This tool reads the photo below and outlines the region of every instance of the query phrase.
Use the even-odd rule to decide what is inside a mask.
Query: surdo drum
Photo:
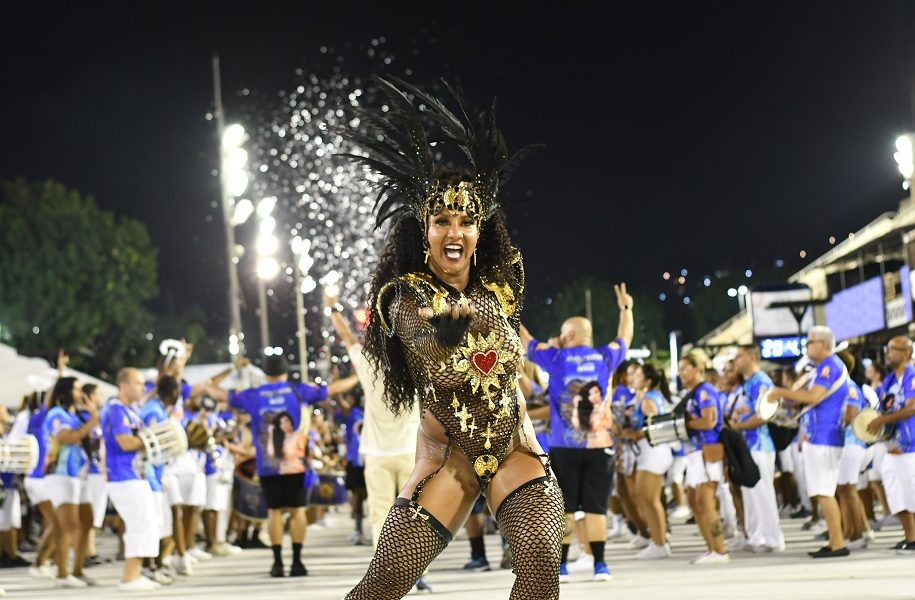
[[[175,421],[167,420],[139,430],[138,434],[144,445],[146,459],[150,463],[157,466],[165,464],[169,459],[179,457],[188,450],[188,440],[184,429]]]
[[[684,416],[681,414],[669,413],[661,415],[651,415],[646,418],[646,422],[642,430],[649,444],[653,447],[666,443],[681,442],[688,441],[689,437]]]
[[[39,458],[39,449],[37,439],[31,435],[27,435],[21,438],[13,440],[5,439],[0,439],[0,472],[23,474],[31,473],[37,466]]]
[[[868,425],[875,419],[880,416],[881,413],[871,408],[864,408],[858,412],[852,423],[852,430],[855,436],[862,441],[868,444],[872,444],[881,441],[888,441],[892,436],[892,428],[883,425],[876,433],[870,433],[867,429]]]

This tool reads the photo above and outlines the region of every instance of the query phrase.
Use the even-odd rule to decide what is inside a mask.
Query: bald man
[[[867,428],[874,434],[883,426],[893,426],[893,437],[887,444],[887,452],[882,465],[883,483],[890,511],[897,516],[903,528],[906,537],[893,548],[900,554],[915,554],[915,369],[912,365],[913,343],[908,337],[898,336],[891,339],[884,349],[887,366],[890,371],[883,383],[881,401],[886,413],[875,419]]]
[[[586,383],[596,381],[603,397],[608,397],[610,375],[624,360],[633,336],[633,300],[623,283],[614,287],[620,312],[617,339],[609,344],[594,349],[592,327],[588,319],[578,316],[569,318],[563,323],[559,336],[541,344],[522,325],[521,337],[529,359],[549,374],[550,455],[551,465],[563,492],[567,522],[560,569],[560,582],[569,581],[567,561],[574,521],[574,512],[585,512],[585,526],[594,561],[594,580],[603,581],[610,579],[610,574],[604,562],[604,549],[606,541],[606,515],[613,471],[608,447],[588,447],[590,427],[574,427],[572,416],[578,391]]]
[[[143,558],[155,558],[159,553],[159,525],[158,512],[150,485],[144,478],[140,478],[133,467],[135,456],[145,448],[136,432],[144,425],[138,413],[140,401],[145,395],[145,380],[140,371],[134,368],[125,367],[117,373],[118,396],[110,401],[102,419],[102,428],[105,447],[109,497],[125,525],[124,541],[125,557],[123,576],[118,589],[125,591],[150,591],[160,588],[159,584],[143,576],[141,570]]]

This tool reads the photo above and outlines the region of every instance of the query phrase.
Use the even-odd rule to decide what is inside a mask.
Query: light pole
[[[280,267],[275,255],[279,247],[279,242],[274,233],[276,224],[275,220],[271,215],[276,203],[276,197],[264,197],[257,205],[257,213],[260,219],[256,244],[258,259],[256,270],[258,287],[260,325],[261,333],[261,348],[266,349],[269,344],[269,327],[266,290],[266,281],[271,280],[279,273]]]
[[[900,136],[896,139],[895,146],[897,151],[893,154],[898,168],[905,180],[903,188],[909,190],[910,198],[915,203],[915,186],[913,186],[913,174],[915,174],[915,153],[913,153],[913,143],[915,143],[915,134],[909,133]]]
[[[247,152],[240,146],[248,139],[242,125],[226,126],[221,96],[220,68],[218,55],[214,55],[212,60],[214,88],[215,114],[220,142],[220,180],[221,202],[226,243],[228,277],[229,335],[229,351],[234,356],[244,352],[244,336],[241,325],[240,290],[237,267],[239,258],[236,248],[233,213],[233,207],[236,213],[235,199],[243,193],[249,182],[244,168],[247,161]]]
[[[290,242],[295,261],[294,273],[295,277],[297,324],[297,333],[300,369],[300,375],[302,382],[307,381],[307,352],[305,318],[304,295],[316,289],[316,282],[312,277],[308,276],[308,272],[313,264],[313,260],[309,253],[310,249],[310,241],[297,236]]]

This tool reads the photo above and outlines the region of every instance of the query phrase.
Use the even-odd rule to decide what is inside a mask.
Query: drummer
[[[866,444],[855,435],[851,424],[857,415],[867,404],[862,388],[849,377],[848,382],[848,397],[843,418],[845,443],[840,461],[837,493],[843,524],[843,533],[848,541],[847,545],[849,549],[862,549],[867,547],[867,539],[865,535],[869,529],[869,525],[862,501],[858,493],[858,484],[861,472],[865,464]],[[856,359],[850,351],[845,350],[837,354],[851,374],[854,370]]]
[[[771,380],[759,367],[759,349],[754,346],[739,346],[736,351],[734,365],[737,371],[744,379],[741,393],[728,413],[731,428],[742,433],[760,474],[760,481],[751,488],[740,486],[744,521],[747,538],[746,543],[753,552],[782,552],[785,547],[784,536],[779,526],[778,508],[774,490],[775,448],[765,421],[757,415],[757,406],[764,394],[774,386]],[[741,542],[737,541],[730,548],[737,549]]]
[[[912,365],[913,342],[905,336],[898,336],[891,339],[885,348],[886,363],[890,371],[883,383],[883,404],[887,412],[873,420],[867,429],[873,434],[886,425],[894,425],[894,432],[882,465],[883,483],[890,511],[897,516],[904,529],[905,538],[893,548],[900,554],[915,554],[915,369]]]
[[[306,531],[304,475],[305,471],[304,454],[287,455],[305,446],[284,437],[300,435],[301,405],[312,405],[326,400],[328,396],[346,392],[359,382],[355,375],[324,385],[288,382],[288,363],[282,355],[265,357],[263,369],[268,381],[265,385],[241,391],[234,390],[229,392],[216,386],[207,386],[207,393],[219,402],[228,401],[230,408],[241,410],[251,415],[250,427],[256,451],[256,465],[268,510],[268,527],[274,558],[270,573],[271,577],[283,577],[285,573],[282,558],[283,514],[290,513],[289,528],[292,541],[293,558],[289,576],[305,576],[309,573],[301,560],[301,550]]]
[[[723,479],[723,464],[724,452],[719,436],[723,421],[719,393],[711,384],[705,381],[705,368],[709,361],[707,355],[697,348],[684,355],[678,366],[679,374],[685,389],[687,424],[690,435],[686,458],[686,485],[689,502],[699,529],[707,545],[707,551],[692,561],[693,564],[716,564],[727,563],[730,559],[725,547],[723,525],[717,508],[716,493],[718,485]]]
[[[791,390],[781,387],[772,389],[771,398],[783,398],[811,407],[804,417],[805,427],[802,453],[808,493],[817,499],[818,507],[827,523],[830,544],[808,554],[814,558],[847,557],[850,553],[845,544],[840,511],[835,495],[838,483],[839,469],[845,438],[843,420],[848,394],[848,375],[846,367],[835,353],[835,338],[830,328],[823,326],[815,326],[809,331],[806,346],[806,355],[815,366],[815,374],[807,389]]]
[[[152,491],[145,479],[141,479],[134,470],[133,463],[137,453],[143,449],[143,441],[135,434],[143,424],[134,408],[144,396],[144,378],[140,371],[134,368],[123,368],[117,374],[118,396],[110,401],[102,420],[102,427],[106,452],[109,497],[125,525],[124,542],[125,559],[123,577],[118,589],[125,591],[148,591],[158,589],[161,585],[141,575],[142,558],[154,558],[159,552],[159,524],[158,513]]]

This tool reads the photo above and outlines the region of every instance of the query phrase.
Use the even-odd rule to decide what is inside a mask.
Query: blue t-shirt
[[[239,392],[232,391],[229,395],[229,407],[247,412],[251,417],[250,427],[256,452],[256,462],[257,472],[260,477],[304,472],[304,463],[296,453],[298,448],[304,448],[305,442],[298,433],[302,404],[312,405],[327,398],[327,390],[325,386],[288,382],[274,382]],[[282,447],[275,447],[281,442]]]
[[[894,412],[900,410],[911,400],[915,399],[915,366],[910,365],[906,366],[905,370],[901,379],[897,377],[895,372],[890,372],[885,379],[882,387],[884,393],[881,399],[885,404],[887,412]],[[890,445],[906,453],[915,452],[915,416],[898,422],[894,426],[894,434]]]
[[[693,448],[700,449],[707,444],[715,444],[719,442],[720,431],[723,423],[723,414],[719,392],[710,383],[704,382],[699,384],[691,394],[687,404],[687,412],[695,418],[701,418],[703,409],[714,408],[716,415],[716,424],[712,430],[689,430],[690,442]]]
[[[36,478],[43,478],[45,471],[45,467],[48,445],[48,439],[43,426],[48,411],[46,406],[42,403],[38,409],[32,413],[29,419],[27,429],[27,433],[35,437],[37,441],[39,450],[39,455],[36,468],[29,474],[29,477]]]
[[[855,407],[859,411],[867,406],[867,403],[862,390],[857,384],[850,380],[848,382],[848,390],[847,405]],[[852,424],[845,425],[845,445],[853,445],[863,447],[867,444],[854,435]]]
[[[115,438],[119,435],[132,434],[142,426],[142,421],[137,413],[117,399],[114,399],[108,403],[102,419],[103,436],[106,450],[106,464],[108,472],[108,481],[115,482],[140,479],[132,466],[138,451],[123,451]]]
[[[637,430],[642,428],[645,424],[647,417],[642,408],[643,402],[647,400],[654,405],[657,415],[665,414],[666,400],[662,394],[657,390],[650,390],[645,393],[641,402],[636,399],[631,420],[632,428]]]
[[[80,428],[82,423],[78,417],[60,406],[55,406],[49,410],[43,424],[44,431],[49,443],[58,446],[57,458],[53,463],[48,465],[46,474],[54,474],[75,477],[79,477],[83,468],[88,462],[85,452],[80,444],[62,444],[56,440],[57,433],[67,430],[76,430]]]
[[[587,448],[587,435],[583,436],[573,427],[571,418],[574,398],[582,385],[590,381],[597,381],[602,390],[607,390],[611,374],[626,357],[626,348],[622,340],[618,339],[614,343],[597,348],[582,346],[562,349],[551,347],[532,339],[528,346],[528,358],[547,372],[549,377],[550,425],[550,446],[565,448]]]
[[[843,447],[845,440],[844,426],[845,407],[848,394],[848,385],[840,385],[836,390],[807,412],[806,429],[807,441],[812,444],[836,447]],[[829,390],[833,388],[841,378],[847,379],[847,371],[844,364],[834,353],[822,361],[815,367],[815,375],[809,387],[819,386]]]
[[[151,397],[144,403],[139,412],[139,416],[145,426],[150,426],[158,423],[167,421],[169,417],[164,405],[160,399],[156,397]],[[147,462],[145,470],[145,477],[154,492],[161,492],[163,489],[162,485],[164,470],[164,465],[153,465]]]
[[[756,406],[760,396],[767,390],[773,388],[773,382],[763,371],[756,371],[743,384],[743,392],[737,399],[733,414],[739,417],[738,422],[744,422],[756,415]],[[742,431],[748,447],[751,451],[770,452],[775,452],[775,447],[770,435],[768,428],[765,424],[759,427]]]
[[[360,454],[361,435],[360,433],[362,421],[364,416],[362,408],[353,406],[345,422],[346,459],[348,464],[359,467],[364,466]]]

